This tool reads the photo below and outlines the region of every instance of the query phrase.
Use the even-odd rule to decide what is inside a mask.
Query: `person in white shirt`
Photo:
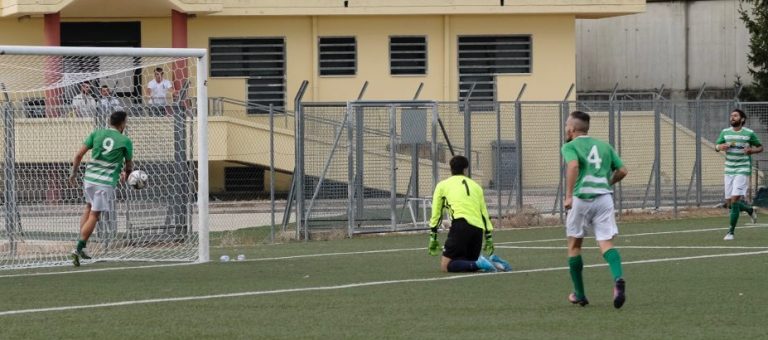
[[[80,93],[73,97],[72,102],[72,106],[75,112],[76,116],[81,117],[88,117],[96,115],[96,101],[91,92],[91,85],[87,82],[81,83]]]
[[[173,84],[168,80],[163,78],[164,71],[161,67],[155,68],[154,77],[148,84],[146,90],[146,94],[149,99],[148,105],[168,105],[168,100],[167,96],[169,95],[174,96],[174,91]]]
[[[102,110],[102,114],[106,115],[110,115],[116,111],[124,111],[118,99],[111,95],[108,85],[102,85],[100,89],[100,93],[99,106]]]

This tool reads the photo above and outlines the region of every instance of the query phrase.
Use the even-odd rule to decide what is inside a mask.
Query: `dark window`
[[[475,88],[471,96],[471,101],[495,101],[496,85],[494,75],[499,74],[531,73],[531,62],[532,58],[531,37],[526,35],[504,35],[502,36],[463,36],[458,38],[459,95],[460,100],[464,100],[474,82]]]
[[[60,29],[61,46],[114,47],[141,47],[141,22],[62,22]],[[134,57],[130,59],[111,59],[111,62],[118,62],[125,63],[124,67],[131,70],[125,73],[104,77],[97,81],[92,82],[93,87],[106,84],[113,90],[115,95],[121,97],[131,97],[136,103],[140,100],[142,93],[142,77],[140,68],[132,69],[134,67],[141,66],[141,57]],[[62,60],[62,72],[67,73],[98,72],[101,67],[100,63],[101,57],[65,56]],[[65,89],[65,98],[69,100],[80,91],[78,84]],[[114,69],[117,65],[111,64],[109,68]]]
[[[319,40],[319,74],[322,76],[345,75],[356,75],[356,41],[355,37],[321,37]]]
[[[247,77],[247,101],[257,107],[249,107],[248,113],[267,113],[270,104],[278,108],[283,108],[285,104],[285,38],[216,38],[210,40],[211,77]]]
[[[422,75],[426,74],[427,68],[427,48],[426,37],[422,36],[413,36],[409,37],[390,37],[390,69],[391,75]]]
[[[230,192],[244,192],[255,193],[264,191],[264,169],[255,167],[225,167],[225,191]]]

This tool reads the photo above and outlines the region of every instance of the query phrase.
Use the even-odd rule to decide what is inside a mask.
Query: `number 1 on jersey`
[[[598,150],[596,145],[593,145],[589,154],[587,158],[588,163],[593,164],[596,169],[600,169],[601,167],[602,160],[599,156]]]

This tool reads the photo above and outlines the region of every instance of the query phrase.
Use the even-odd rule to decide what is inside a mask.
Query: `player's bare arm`
[[[131,160],[125,160],[125,165],[124,170],[120,175],[120,182],[124,182],[126,178],[130,175],[133,170],[133,161]]]
[[[610,184],[612,186],[621,181],[628,173],[628,169],[627,171],[626,167],[620,167],[622,168],[616,170],[613,174]]]
[[[71,170],[69,179],[68,181],[70,185],[75,186],[76,184],[76,180],[80,165],[84,156],[88,152],[89,148],[87,146],[83,145],[76,153],[73,160],[73,165]]]
[[[565,196],[564,205],[565,209],[570,209],[572,206],[573,197],[573,193],[578,175],[579,169],[579,165],[577,159],[567,163],[566,174],[566,192]]]
[[[763,152],[764,149],[762,145],[758,146],[752,146],[745,148],[744,152],[745,152],[746,155],[749,155],[758,153]]]

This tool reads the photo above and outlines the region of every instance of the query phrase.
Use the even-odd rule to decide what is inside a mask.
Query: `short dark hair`
[[[571,117],[581,122],[583,126],[579,126],[579,130],[583,130],[583,132],[588,132],[590,124],[590,115],[584,112],[580,111],[574,111],[570,113]]]
[[[736,108],[732,110],[731,113],[733,112],[737,112],[740,116],[742,119],[742,120],[746,121],[747,117],[746,113],[740,109]]]
[[[452,175],[458,175],[463,174],[465,169],[469,168],[469,162],[467,158],[463,156],[459,155],[457,155],[452,158],[449,163],[450,164],[451,172]]]
[[[110,119],[110,125],[117,127],[119,125],[126,121],[127,116],[126,112],[122,111],[116,111],[111,114]]]
[[[155,70],[155,72],[164,73],[163,68],[161,67],[156,67]]]

